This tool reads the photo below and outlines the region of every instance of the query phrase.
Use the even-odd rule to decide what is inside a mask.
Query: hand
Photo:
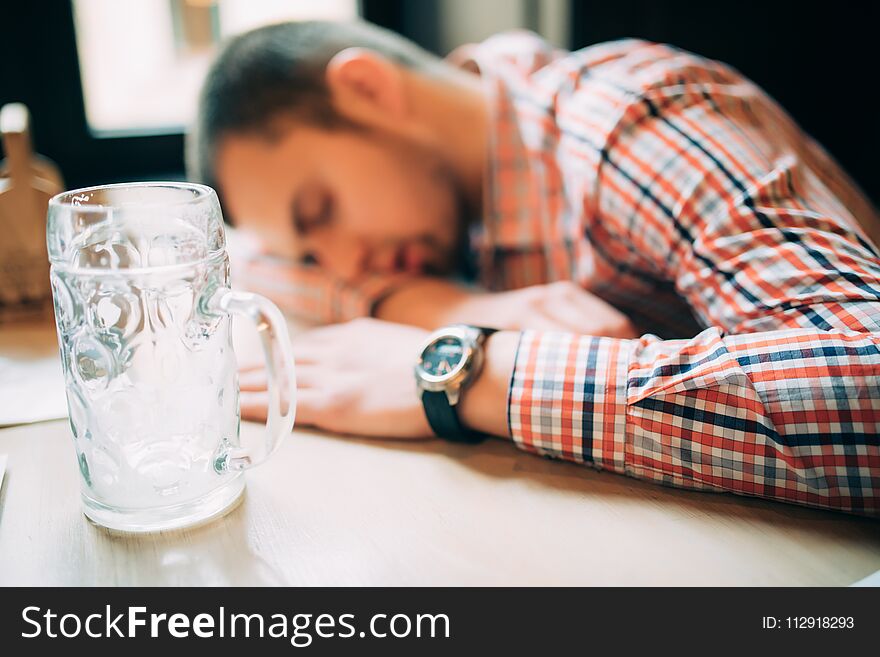
[[[432,328],[456,322],[490,326],[503,329],[568,331],[580,334],[620,338],[635,338],[640,335],[627,316],[600,298],[570,281],[565,281],[502,292],[492,293],[468,291],[447,281],[435,279],[420,279],[400,289],[379,305],[377,315],[382,319]]]
[[[420,329],[371,319],[361,319],[299,334],[293,338],[297,375],[297,402],[296,423],[339,433],[390,438],[428,438],[434,435],[427,422],[415,382],[414,365],[428,333]],[[463,425],[490,435],[507,436],[507,391],[520,334],[504,330],[491,336],[485,344],[485,361],[481,374],[464,391],[458,408]],[[265,372],[257,368],[248,368],[240,374],[241,412],[244,419],[263,420],[266,416],[267,397]]]
[[[414,373],[414,366],[428,332],[417,328],[370,319],[359,319],[347,323],[318,328],[294,336],[292,340],[296,364],[297,392],[296,424],[311,426],[338,433],[396,438],[427,438],[433,436],[418,396]],[[247,369],[240,374],[242,418],[253,420],[265,419],[267,400],[265,373],[258,369]]]
[[[473,301],[474,311],[484,313],[489,325],[505,329],[555,331],[564,331],[587,335],[620,338],[636,338],[640,336],[627,316],[602,299],[570,281],[561,281],[550,284],[533,286],[504,292],[480,295]]]

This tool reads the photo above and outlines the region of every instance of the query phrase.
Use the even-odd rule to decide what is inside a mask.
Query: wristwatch
[[[457,412],[462,390],[478,376],[483,364],[483,351],[485,341],[496,329],[459,324],[455,324],[437,330],[428,337],[421,351],[415,370],[417,387],[429,424],[436,435],[454,442],[476,443],[484,439],[485,434],[468,429],[462,425]]]

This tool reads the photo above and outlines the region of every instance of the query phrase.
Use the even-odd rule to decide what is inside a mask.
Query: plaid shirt
[[[880,262],[876,246],[880,217],[841,170],[764,92],[730,68],[668,46],[629,40],[602,44],[572,53],[555,50],[530,33],[510,33],[454,53],[457,64],[478,66],[490,99],[493,121],[483,226],[472,236],[485,286],[497,290],[570,279],[619,308],[651,332],[633,340],[533,331],[522,332],[509,392],[508,413],[511,438],[523,449],[670,485],[751,495],[872,515],[880,514]],[[371,300],[393,282],[376,280],[369,294],[338,287],[332,296],[313,292],[315,303],[332,304],[339,314],[319,318],[334,320],[369,311]]]
[[[494,288],[571,279],[622,309],[655,332],[634,340],[527,331],[522,334],[509,393],[508,411],[511,436],[523,449],[670,485],[730,492],[874,515],[880,514],[880,263],[875,242],[880,218],[838,166],[763,92],[731,68],[664,45],[633,41],[612,42],[573,53],[556,52],[532,35],[518,34],[492,38],[467,54],[480,68],[495,106],[493,162],[489,177],[485,235],[481,245],[484,271]]]

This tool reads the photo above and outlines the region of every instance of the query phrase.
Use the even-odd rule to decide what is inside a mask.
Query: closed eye
[[[312,186],[302,191],[297,195],[291,208],[292,222],[297,234],[304,236],[317,229],[326,226],[332,219],[334,207],[333,199],[329,191],[316,186]]]

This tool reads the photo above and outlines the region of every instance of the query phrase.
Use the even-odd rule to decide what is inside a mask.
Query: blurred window
[[[358,0],[124,0],[73,0],[75,28],[87,121],[94,132],[124,134],[178,132],[194,118],[198,89],[219,43],[227,37],[267,24],[288,20],[322,19],[351,20],[360,14]]]

